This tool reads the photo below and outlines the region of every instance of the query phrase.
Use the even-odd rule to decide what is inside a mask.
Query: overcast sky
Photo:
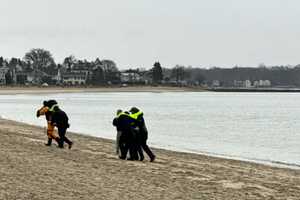
[[[155,61],[159,61],[165,67],[172,67],[177,64],[190,65],[197,67],[208,67],[212,66],[231,67],[235,65],[248,66],[256,66],[261,63],[268,65],[295,64],[300,64],[300,0],[295,0],[0,0],[1,5],[0,18],[0,55],[6,58],[17,57],[22,58],[26,52],[33,48],[43,48],[49,50],[57,62],[61,63],[66,56],[73,55],[79,59],[93,60],[97,57],[114,60],[120,69],[140,67],[150,68]]]

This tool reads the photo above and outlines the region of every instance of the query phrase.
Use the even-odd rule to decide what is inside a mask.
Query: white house
[[[244,83],[244,85],[246,88],[250,88],[252,85],[251,86],[251,81],[250,80],[246,80]]]
[[[254,82],[253,86],[256,87],[270,87],[271,85],[271,81],[269,80],[260,80],[258,81],[254,81]]]
[[[66,74],[62,74],[62,83],[66,85],[81,85],[86,84],[87,76],[87,74],[85,73],[64,73]]]
[[[244,87],[244,81],[238,80],[234,80],[234,84],[233,82],[235,88],[236,87],[240,87],[238,88]]]
[[[220,81],[218,80],[213,80],[212,83],[212,87],[219,87],[220,85]]]
[[[142,78],[138,73],[134,72],[121,72],[121,77],[120,75],[121,81],[122,82],[133,83],[138,82],[142,80]]]

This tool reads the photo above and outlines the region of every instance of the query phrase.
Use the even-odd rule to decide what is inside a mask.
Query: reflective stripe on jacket
[[[133,114],[130,114],[130,117],[136,120],[137,120],[140,115],[143,115],[143,112],[141,111],[138,112]]]

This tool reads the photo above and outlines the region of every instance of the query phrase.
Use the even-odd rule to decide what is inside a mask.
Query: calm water
[[[5,118],[16,120],[32,124],[45,126],[45,118],[36,118],[35,113],[37,108],[41,107],[43,99],[56,99],[59,103],[61,108],[68,113],[72,131],[95,136],[114,139],[116,131],[111,124],[117,108],[128,109],[133,105],[143,109],[149,132],[149,144],[153,146],[189,152],[202,153],[258,162],[277,163],[284,163],[292,167],[300,166],[300,94],[296,93],[215,93],[208,92],[196,93],[151,93],[147,92],[135,93],[123,93],[79,93],[36,95],[0,95],[0,115]]]

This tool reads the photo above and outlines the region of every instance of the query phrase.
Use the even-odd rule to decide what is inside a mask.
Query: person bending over
[[[66,131],[70,126],[68,120],[69,120],[67,114],[62,110],[57,106],[59,105],[55,105],[49,110],[53,111],[52,122],[51,120],[52,125],[56,126],[58,130],[59,137],[60,137],[59,141],[59,145],[57,145],[61,148],[64,148],[64,142],[65,142],[69,145],[69,149],[71,149],[73,144],[73,142],[66,137]]]
[[[139,130],[137,135],[138,141],[139,144],[149,157],[150,158],[150,162],[152,162],[154,161],[156,156],[152,152],[147,144],[148,135],[148,131],[146,127],[145,121],[143,116],[143,112],[138,109],[139,108],[133,107],[130,110],[131,114],[130,115],[133,119],[137,120],[137,122],[138,130]]]
[[[55,100],[51,100],[47,101],[44,101],[43,103],[43,107],[38,110],[37,109],[36,116],[39,117],[44,114],[47,122],[47,130],[48,142],[44,145],[49,146],[51,146],[52,142],[52,138],[53,139],[58,143],[59,143],[59,138],[57,134],[56,135],[54,131],[54,127],[51,123],[52,113],[50,110],[50,109],[53,105],[57,105],[57,102]]]

